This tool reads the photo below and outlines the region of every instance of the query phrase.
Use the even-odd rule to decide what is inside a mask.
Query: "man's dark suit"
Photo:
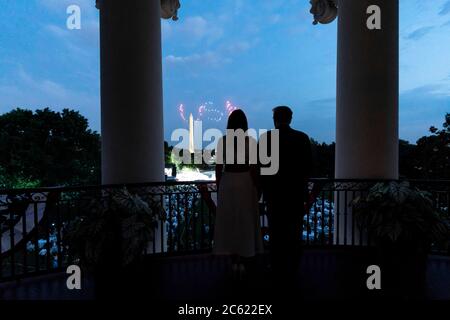
[[[263,195],[267,202],[268,207],[270,238],[271,263],[275,273],[288,275],[295,271],[297,266],[303,217],[305,212],[304,205],[308,195],[307,186],[307,180],[310,175],[312,167],[312,157],[310,140],[308,136],[304,133],[286,126],[279,129],[279,171],[274,175],[261,177],[263,189]],[[272,132],[268,132],[269,147],[271,139]]]

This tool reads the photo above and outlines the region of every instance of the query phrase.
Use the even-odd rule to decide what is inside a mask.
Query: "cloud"
[[[44,29],[51,34],[58,37],[63,37],[67,35],[68,34],[68,30],[67,30],[55,25],[47,25]]]
[[[215,66],[219,66],[223,64],[230,63],[231,59],[222,56],[216,52],[209,51],[201,54],[194,54],[185,56],[181,56],[169,55],[165,57],[165,62],[169,65],[198,65]]]
[[[431,26],[428,27],[423,27],[416,30],[412,32],[406,36],[406,39],[411,40],[418,40],[424,37],[425,36],[435,28]]]
[[[257,44],[259,40],[255,39],[252,41],[238,41],[228,45],[223,45],[219,47],[219,49],[203,52],[205,53],[195,53],[190,55],[182,56],[174,55],[170,55],[166,56],[164,60],[168,65],[177,66],[185,65],[202,66],[210,66],[215,67],[231,63],[233,60],[233,56],[240,54],[249,50]]]
[[[65,28],[55,25],[48,25],[44,27],[44,31],[57,38],[62,41],[67,47],[85,55],[89,55],[93,53],[98,54],[99,40],[99,24],[97,20],[92,19],[88,20],[82,20],[81,29],[79,30],[69,30]]]
[[[281,19],[281,15],[279,14],[273,14],[269,16],[268,20],[270,24],[277,24]]]
[[[303,115],[309,116],[318,117],[322,119],[335,119],[336,102],[336,98],[322,98],[324,99],[319,99],[308,101],[303,104],[301,104],[300,108]]]
[[[95,6],[95,0],[38,0],[40,4],[44,6],[53,14],[64,17],[63,20],[59,17],[60,25],[53,24],[44,26],[44,31],[48,32],[49,34],[58,38],[70,49],[76,50],[86,55],[90,48],[97,48],[99,40],[99,13]],[[65,23],[68,16],[66,10],[71,5],[78,5],[81,10],[81,30],[71,30],[67,29]],[[97,53],[98,50],[94,51]]]
[[[78,5],[81,9],[82,16],[83,14],[91,15],[96,14],[97,10],[95,6],[95,0],[39,0],[39,3],[44,6],[48,9],[54,12],[58,12],[62,14],[66,14],[66,10],[68,6],[73,5]]]
[[[447,79],[443,79],[442,81],[431,84],[424,85],[405,91],[400,94],[411,97],[420,97],[424,96],[431,97],[438,99],[442,99],[450,98],[450,75]]]
[[[79,111],[91,121],[91,127],[95,130],[99,130],[100,126],[99,115],[99,99],[98,95],[90,94],[69,88],[60,83],[54,81],[50,79],[35,77],[21,66],[18,66],[14,73],[6,77],[0,78],[0,95],[2,99],[0,103],[0,112],[6,112],[19,107],[33,110],[48,107],[54,110],[60,110],[64,108],[74,109]]]
[[[318,99],[310,101],[308,104],[315,107],[319,106],[323,106],[325,105],[327,106],[334,105],[335,107],[336,103],[336,98],[325,98],[323,99]]]
[[[438,13],[441,15],[445,15],[449,13],[450,13],[450,1],[447,1],[443,6],[440,12]]]
[[[68,91],[64,87],[64,86],[53,81],[46,79],[35,79],[20,66],[17,72],[18,81],[22,86],[27,88],[27,92],[36,91],[40,92],[49,97],[59,99],[66,99],[68,96]]]
[[[212,42],[218,40],[224,35],[224,31],[222,27],[216,23],[214,23],[201,16],[191,16],[180,20],[175,23],[168,21],[163,21],[162,26],[162,30],[163,38],[167,38],[182,39],[183,43],[189,43],[203,41]]]
[[[184,23],[184,27],[187,33],[191,35],[194,39],[199,40],[212,36],[213,37],[219,37],[223,31],[218,27],[209,28],[213,26],[204,18],[200,16],[195,17],[188,17]]]
[[[431,94],[440,87],[437,85],[423,85],[404,92],[403,95],[415,95],[413,96],[420,95],[426,95]]]
[[[445,27],[450,26],[450,20],[448,21],[441,25],[443,26],[440,27]]]
[[[428,129],[431,125],[439,126],[443,122],[443,118],[448,109],[450,102],[450,86],[442,84],[435,84],[422,86],[403,92],[400,96],[400,134],[401,138],[413,142],[427,133]]]
[[[228,45],[225,45],[221,46],[221,51],[227,52],[229,54],[233,55],[243,53],[248,51],[254,47],[260,42],[259,38],[255,38],[255,39],[248,41],[250,40],[243,40],[237,41]]]

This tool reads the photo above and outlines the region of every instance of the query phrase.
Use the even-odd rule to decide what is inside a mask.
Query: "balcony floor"
[[[139,269],[132,272],[133,276],[120,292],[124,293],[123,298],[150,298],[160,301],[186,302],[191,301],[226,302],[241,299],[268,303],[271,298],[279,298],[283,296],[283,292],[272,290],[269,271],[265,269],[267,257],[260,257],[259,267],[241,282],[232,281],[231,260],[227,257],[217,257],[207,254],[165,258],[150,257]],[[373,263],[372,257],[363,251],[354,249],[319,249],[307,248],[301,259],[298,282],[290,284],[295,288],[295,298],[300,300],[372,298],[378,298],[378,292],[366,290],[366,267]],[[35,300],[49,299],[54,300],[89,300],[95,298],[92,277],[84,275],[81,291],[70,291],[65,287],[66,274],[61,273],[0,284],[0,300],[30,299]],[[450,299],[450,257],[430,256],[427,263],[426,299]],[[291,292],[285,297],[294,298]]]

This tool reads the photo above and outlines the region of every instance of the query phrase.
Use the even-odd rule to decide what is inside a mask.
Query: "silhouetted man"
[[[308,194],[307,180],[310,174],[312,166],[312,157],[310,139],[305,133],[292,129],[290,125],[292,118],[292,110],[284,105],[273,109],[273,118],[275,127],[278,131],[279,137],[279,169],[275,175],[262,176],[263,195],[267,202],[268,209],[271,259],[272,268],[276,281],[283,283],[294,282],[298,266],[302,225],[305,212],[305,204]],[[267,138],[270,152],[272,152],[270,146],[277,141],[272,131],[268,131]]]

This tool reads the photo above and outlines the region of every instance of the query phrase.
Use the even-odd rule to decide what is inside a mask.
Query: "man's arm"
[[[312,148],[310,138],[305,134],[304,150],[305,162],[305,171],[304,171],[306,180],[307,179],[312,177],[311,176],[313,171],[313,165]]]
[[[220,138],[216,147],[216,153],[215,151],[216,157],[216,164],[215,169],[216,179],[217,189],[219,188],[220,182],[222,177],[225,160],[224,162],[224,138],[222,138],[224,137]]]
[[[257,145],[258,157],[258,162],[257,173],[260,178],[260,188],[262,193],[266,191],[267,183],[268,176],[265,176],[261,174],[261,168],[269,166],[267,164],[263,164],[261,158],[261,152],[264,153],[271,152],[270,147],[270,140],[271,136],[270,135],[270,131],[261,135]],[[267,143],[268,144],[264,147],[270,149],[268,150],[263,150],[261,151],[262,146],[261,145],[261,141],[264,141],[264,139]]]
[[[215,170],[216,180],[217,188],[219,187],[222,176],[223,169],[223,165],[221,164],[216,164]]]

